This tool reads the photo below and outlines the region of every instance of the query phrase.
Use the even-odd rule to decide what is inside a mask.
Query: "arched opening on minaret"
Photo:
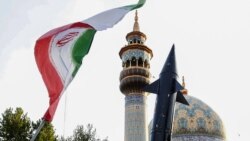
[[[127,40],[129,45],[132,44],[144,44],[145,40],[143,37],[135,35],[135,36],[128,37],[128,39]]]
[[[128,68],[130,65],[130,60],[127,60],[126,62],[126,66],[124,67]]]
[[[136,66],[136,58],[134,57],[132,57],[131,66]]]
[[[146,68],[150,68],[150,66],[148,60],[145,60],[144,63],[144,67]]]
[[[141,40],[139,38],[137,41],[138,44],[141,44]]]
[[[143,59],[140,57],[138,60],[138,66],[143,67]]]
[[[137,42],[135,37],[133,40],[133,43],[136,43]]]

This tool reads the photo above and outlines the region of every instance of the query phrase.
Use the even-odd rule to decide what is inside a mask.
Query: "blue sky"
[[[153,50],[154,56],[151,62],[151,73],[157,78],[168,53],[174,42],[176,46],[176,53],[179,76],[185,75],[189,94],[200,99],[212,107],[224,121],[229,141],[246,141],[248,136],[250,112],[247,108],[249,101],[248,87],[250,78],[249,54],[250,18],[250,2],[246,0],[202,0],[170,0],[166,1],[160,0],[148,0],[144,7],[139,10],[139,21],[141,29],[148,37],[146,44]],[[0,0],[0,40],[2,44],[0,48],[0,110],[1,114],[7,107],[22,107],[34,121],[42,117],[48,106],[47,91],[36,66],[33,53],[36,39],[49,30],[73,22],[83,20],[104,10],[137,2],[136,0],[95,0],[87,1],[77,0],[73,1],[59,0],[39,0],[35,1],[29,0],[22,1],[12,0],[6,1]],[[134,15],[132,11],[118,24],[113,28],[97,33],[88,56],[84,59],[82,67],[76,77],[67,90],[66,115],[65,117],[65,97],[62,98],[53,122],[58,134],[70,135],[77,124],[93,123],[100,137],[108,136],[110,140],[123,140],[124,126],[124,97],[119,90],[119,74],[122,68],[118,52],[126,43],[125,35],[132,30]],[[152,119],[155,96],[151,95],[148,98],[148,119]]]

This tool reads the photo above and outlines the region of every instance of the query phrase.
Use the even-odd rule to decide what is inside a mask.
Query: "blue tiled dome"
[[[188,101],[190,105],[188,106],[181,104],[177,102],[176,104],[175,111],[173,126],[173,130],[172,139],[174,141],[225,141],[226,139],[225,133],[222,121],[218,115],[206,104],[200,100],[194,97],[188,95],[184,95]]]
[[[206,104],[200,100],[191,96],[187,95],[186,94],[186,98],[190,104],[190,106],[188,106],[178,103],[176,103],[176,104],[173,127],[173,140],[176,141],[194,141],[195,139],[201,141],[213,141],[221,141],[225,140],[225,134],[223,125],[222,121],[218,115]]]

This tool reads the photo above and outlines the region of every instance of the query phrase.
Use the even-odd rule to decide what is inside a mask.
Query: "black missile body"
[[[184,104],[189,105],[183,94],[179,91],[183,89],[181,85],[178,83],[177,78],[177,74],[175,56],[175,49],[174,44],[169,54],[161,72],[158,80],[148,85],[144,88],[144,91],[157,94],[153,124],[151,132],[151,136],[150,141],[171,141],[172,125],[175,103],[176,101]]]

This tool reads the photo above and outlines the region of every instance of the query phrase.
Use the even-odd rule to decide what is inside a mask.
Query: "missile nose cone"
[[[163,68],[161,72],[161,74],[168,72],[171,72],[177,74],[176,68],[175,53],[175,46],[173,43],[173,45],[168,56]]]

